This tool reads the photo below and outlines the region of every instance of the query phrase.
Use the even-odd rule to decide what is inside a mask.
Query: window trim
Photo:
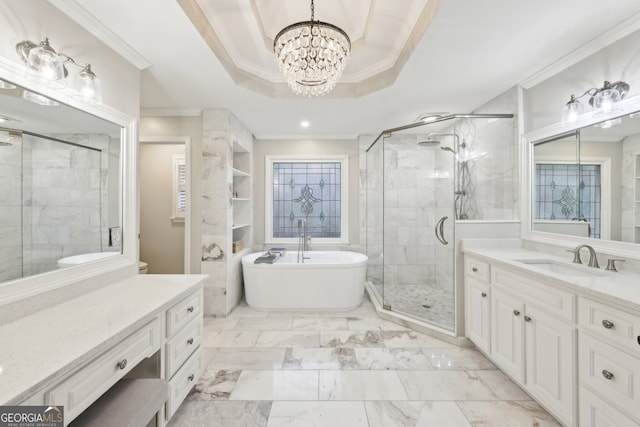
[[[349,193],[348,189],[349,185],[349,155],[265,155],[265,244],[298,244],[298,238],[273,238],[273,164],[280,162],[298,163],[321,162],[341,163],[341,183],[340,187],[341,199],[340,207],[341,219],[340,238],[313,238],[312,244],[349,244]]]

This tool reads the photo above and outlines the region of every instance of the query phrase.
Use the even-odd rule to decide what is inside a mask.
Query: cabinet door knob
[[[614,323],[608,320],[604,319],[603,321],[602,319],[602,324],[604,328],[608,329],[612,329],[614,327]]]
[[[520,314],[521,314],[519,310],[515,309],[514,308],[513,313],[516,316],[520,316]]]
[[[119,362],[117,363],[117,367],[122,370],[123,368],[124,370],[127,365],[127,358],[123,359]]]
[[[530,322],[532,320],[531,317],[530,317],[526,315],[524,317],[525,322]]]
[[[189,306],[187,309],[188,312],[190,313],[194,311],[194,307],[193,306]]]
[[[476,267],[472,267],[472,272],[478,272],[478,268]]]
[[[194,374],[190,374],[192,375],[189,375],[188,379],[189,381],[193,381],[195,377],[194,378]]]
[[[602,373],[603,377],[607,379],[607,380],[611,380],[614,376],[615,375],[607,370],[602,370]]]
[[[187,342],[189,345],[192,345],[194,341],[194,340],[193,338],[189,338]]]
[[[486,298],[487,296],[488,295],[484,292],[482,292],[481,295],[482,298]]]

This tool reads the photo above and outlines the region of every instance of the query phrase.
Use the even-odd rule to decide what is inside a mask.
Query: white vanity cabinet
[[[640,316],[597,301],[580,297],[579,302],[579,324],[580,328],[579,345],[580,420],[582,425],[590,427],[603,427],[607,426],[628,427],[640,425]]]
[[[465,260],[465,276],[467,327],[467,335],[499,367],[517,382],[560,421],[568,426],[576,426],[576,388],[577,328],[575,324],[575,297],[571,294],[532,280],[526,277],[467,256]],[[488,274],[490,279],[483,283],[476,275]],[[488,329],[482,325],[489,320],[490,324]]]
[[[489,265],[473,259],[465,258],[465,328],[468,338],[481,350],[486,353],[490,353],[490,326],[491,322],[490,317],[490,295],[491,291],[489,281]]]

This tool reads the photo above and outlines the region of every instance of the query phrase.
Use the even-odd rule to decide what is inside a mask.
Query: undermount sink
[[[575,276],[585,277],[602,275],[602,273],[599,269],[587,267],[583,265],[575,265],[547,259],[523,259],[521,260],[514,260],[516,261],[542,270],[563,275],[577,277]]]

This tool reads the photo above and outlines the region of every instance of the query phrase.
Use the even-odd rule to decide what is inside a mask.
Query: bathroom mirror
[[[5,81],[0,82],[0,192],[0,282],[5,282],[121,253],[122,194],[121,189],[121,146],[123,127]]]
[[[533,142],[531,161],[531,230],[595,239],[632,243],[640,243],[640,113],[636,112],[585,126],[574,131]]]

